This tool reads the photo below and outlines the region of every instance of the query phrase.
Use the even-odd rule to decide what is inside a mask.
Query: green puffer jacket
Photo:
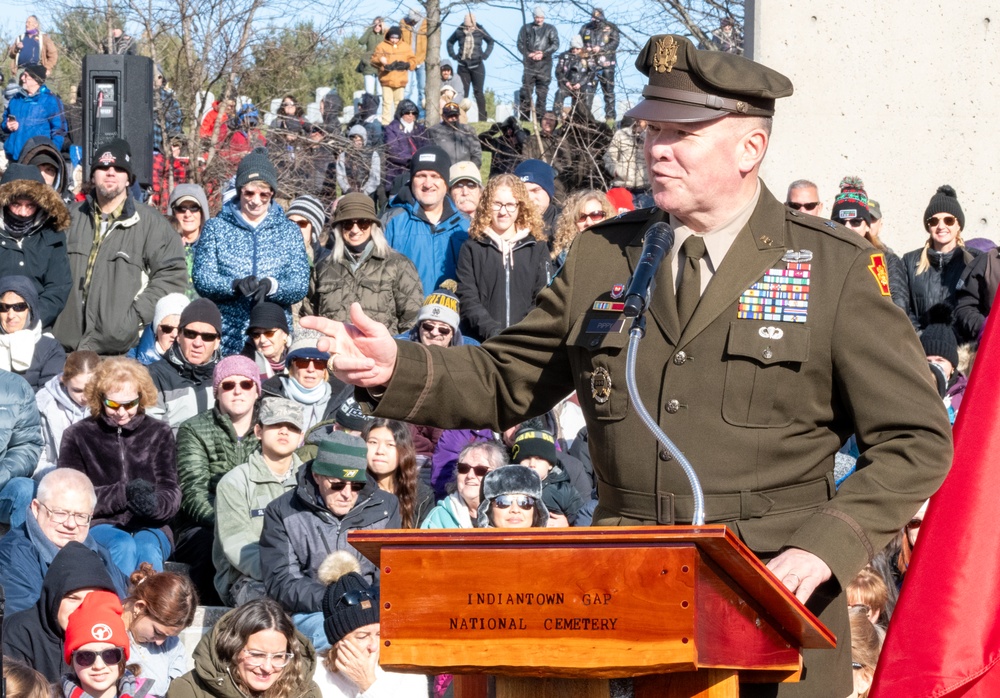
[[[227,473],[239,464],[247,462],[250,454],[259,451],[259,440],[251,430],[241,439],[237,438],[231,419],[216,407],[197,415],[181,424],[177,433],[177,456],[178,478],[182,494],[181,508],[178,517],[179,528],[186,528],[192,525],[213,526],[215,521],[215,495],[218,482]]]
[[[385,325],[393,336],[411,329],[424,298],[424,290],[415,266],[408,258],[390,248],[384,254],[376,251],[371,244],[362,254],[362,261],[355,269],[348,259],[339,262],[330,254],[313,268],[308,293],[302,304],[302,315],[319,315],[338,321],[348,321],[350,304],[358,301],[369,316]]]

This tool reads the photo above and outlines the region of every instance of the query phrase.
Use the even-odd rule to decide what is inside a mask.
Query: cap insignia
[[[652,62],[654,70],[659,73],[667,72],[671,72],[678,59],[677,57],[678,45],[672,36],[666,36],[655,41],[653,58]]]

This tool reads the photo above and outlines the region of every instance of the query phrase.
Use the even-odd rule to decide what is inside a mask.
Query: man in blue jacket
[[[43,136],[51,139],[57,148],[61,148],[67,129],[62,102],[44,84],[46,78],[44,65],[26,65],[20,79],[21,88],[9,102],[0,120],[0,128],[7,136],[4,145],[4,151],[10,161],[17,161],[25,144],[34,136]]]

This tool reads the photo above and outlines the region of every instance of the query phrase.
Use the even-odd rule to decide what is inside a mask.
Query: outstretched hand
[[[339,380],[364,388],[385,386],[393,375],[397,353],[396,344],[385,325],[372,319],[365,314],[359,303],[352,303],[350,310],[350,323],[343,323],[320,317],[310,316],[302,318],[300,324],[304,327],[317,330],[328,336],[320,340],[318,348],[331,354],[330,369]]]

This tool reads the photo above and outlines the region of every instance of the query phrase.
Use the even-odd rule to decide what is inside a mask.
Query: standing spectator
[[[583,47],[587,56],[593,61],[597,81],[602,89],[605,103],[604,118],[613,122],[616,118],[615,82],[616,54],[620,39],[618,26],[606,20],[603,9],[594,8],[591,17],[591,21],[583,25],[579,34],[583,41]]]
[[[362,193],[375,200],[374,196],[381,183],[381,160],[376,149],[367,147],[367,130],[358,124],[349,129],[348,134],[350,145],[341,152],[336,164],[337,182],[342,195],[354,192]]]
[[[86,386],[100,362],[98,355],[90,351],[76,351],[68,355],[61,373],[48,381],[36,394],[36,403],[40,414],[43,449],[33,477],[37,480],[45,474],[56,467],[63,434],[70,426],[84,419],[89,414],[86,393]]]
[[[0,369],[18,374],[24,378],[36,393],[51,379],[60,373],[67,356],[59,343],[51,335],[42,333],[42,321],[38,315],[39,299],[31,279],[23,276],[0,276]]]
[[[175,187],[171,193],[169,200],[169,208],[178,222],[179,232],[184,248],[185,261],[188,275],[187,287],[185,293],[190,300],[197,298],[197,294],[194,288],[192,277],[196,246],[201,236],[201,232],[205,224],[209,219],[209,209],[207,197],[203,188],[197,184],[184,183]]]
[[[593,59],[589,57],[584,49],[582,37],[574,36],[571,40],[571,50],[561,53],[555,70],[555,76],[557,84],[557,91],[554,99],[553,108],[557,115],[562,115],[566,98],[571,98],[571,108],[575,111],[581,111],[581,104],[590,110],[595,87],[594,82],[596,75]]]
[[[180,502],[180,492],[176,477],[176,451],[174,437],[168,425],[144,413],[156,403],[156,391],[146,368],[129,358],[110,358],[101,363],[86,390],[92,415],[65,430],[58,466],[73,468],[86,474],[94,484],[97,495],[92,535],[109,550],[116,565],[126,574],[131,574],[141,562],[149,562],[160,572],[172,548],[169,522],[177,512]]]
[[[513,173],[524,183],[529,198],[542,218],[547,243],[551,249],[557,223],[561,210],[554,202],[555,192],[555,173],[552,167],[543,161],[535,159],[528,159],[518,164]]]
[[[67,235],[72,285],[67,305],[54,325],[54,335],[68,349],[90,349],[102,355],[122,355],[137,343],[143,328],[153,319],[156,303],[169,292],[184,292],[187,277],[182,245],[177,234],[157,211],[133,199],[127,187],[134,181],[129,143],[115,138],[98,151],[92,161],[90,178],[95,190],[71,214],[71,224]]]
[[[360,62],[358,67],[363,77],[365,93],[377,97],[381,97],[383,92],[381,84],[377,77],[378,73],[377,69],[367,58],[371,56],[384,39],[384,25],[382,17],[375,17],[370,28],[367,28],[359,40],[364,50],[363,54],[366,58]],[[377,98],[374,106],[378,105]]]
[[[719,28],[713,30],[710,42],[715,49],[723,52],[741,55],[743,52],[743,34],[736,26],[734,21],[731,17],[727,16],[722,18]]]
[[[457,274],[462,321],[474,338],[484,341],[521,320],[534,307],[536,295],[548,284],[550,275],[549,251],[541,217],[530,200],[523,182],[514,175],[499,175],[489,180],[469,229],[469,237],[460,251]]]
[[[470,161],[474,163],[476,167],[480,167],[482,162],[482,149],[478,136],[471,126],[460,123],[461,110],[458,104],[451,102],[445,105],[442,110],[442,120],[437,124],[427,129],[426,135],[431,142],[446,153],[452,162]]]
[[[419,276],[412,262],[403,255],[389,247],[370,198],[358,193],[344,195],[338,204],[335,214],[333,232],[334,252],[314,268],[308,294],[303,304],[303,315],[318,315],[346,322],[351,303],[359,302],[369,316],[379,318],[394,335],[408,330],[413,324],[421,305],[423,294]]]
[[[42,448],[42,438],[40,432],[40,420],[32,389],[22,377],[7,371],[0,371],[0,402],[5,408],[0,411],[0,523],[15,527],[21,525],[25,519],[29,503],[34,495],[34,483],[29,479],[35,471]]]
[[[555,235],[552,246],[552,259],[556,269],[561,269],[570,245],[577,236],[588,228],[616,215],[613,207],[605,194],[596,190],[584,190],[574,194],[566,201],[561,215],[558,221]]]
[[[483,149],[493,154],[491,161],[489,177],[512,172],[518,163],[523,159],[522,154],[523,147],[528,138],[528,134],[520,125],[515,116],[510,116],[501,124],[494,123],[486,132],[480,134],[479,138]]]
[[[143,365],[148,366],[161,359],[176,341],[180,331],[179,323],[181,314],[190,302],[186,295],[179,293],[170,293],[159,300],[154,311],[153,322],[143,330],[138,346],[134,347],[125,355],[129,358],[133,358]]]
[[[341,119],[344,109],[344,103],[335,86],[330,87],[319,103],[319,107],[322,120],[323,129],[328,132],[339,132],[341,127],[340,117]]]
[[[10,65],[12,74],[30,65],[40,65],[44,67],[46,76],[50,75],[58,60],[58,50],[54,42],[48,34],[41,32],[38,18],[34,15],[30,15],[25,22],[25,32],[17,38],[8,50],[8,57],[12,59]]]
[[[69,226],[70,220],[69,214],[57,192],[45,184],[39,171],[32,166],[11,163],[0,180],[0,276],[19,275],[27,278],[37,292],[36,318],[46,330],[52,325],[65,306],[71,283],[65,231]]]
[[[286,371],[286,357],[290,341],[290,330],[284,310],[275,303],[264,302],[255,306],[251,312],[246,343],[241,354],[255,360],[262,381]]]
[[[409,427],[404,422],[376,418],[367,424],[362,432],[362,439],[367,443],[367,456],[368,472],[381,490],[395,495],[399,503],[401,526],[409,529],[418,528],[435,504],[435,497],[432,488],[420,479],[415,447]]]
[[[305,123],[305,113],[292,94],[285,94],[281,101],[279,111],[271,125],[272,129],[284,131],[292,136],[296,136],[302,133]]]
[[[485,68],[484,63],[491,55],[494,45],[494,39],[482,26],[476,23],[474,15],[470,12],[466,16],[463,23],[452,34],[446,43],[449,56],[458,63],[458,73],[463,85],[463,97],[468,98],[471,84],[476,101],[479,121],[487,121],[486,103],[483,89],[485,78]]]
[[[425,101],[427,38],[427,20],[415,9],[411,9],[400,25],[401,33],[401,43],[409,47],[415,58],[415,68],[410,71],[406,88],[406,97],[419,105],[423,105]]]
[[[283,306],[290,324],[290,307],[304,297],[308,289],[309,262],[298,226],[287,219],[282,209],[273,199],[277,193],[277,174],[264,149],[258,149],[242,159],[236,173],[237,197],[224,205],[219,215],[206,223],[196,252],[193,275],[196,292],[218,304],[222,317],[223,355],[239,353],[244,344],[251,308],[265,299]]]
[[[149,415],[167,423],[176,433],[181,423],[212,408],[214,404],[214,394],[212,390],[214,371],[222,356],[219,351],[222,323],[221,315],[215,304],[204,298],[199,298],[189,304],[181,314],[178,325],[179,333],[174,343],[161,359],[151,364],[148,370],[157,391],[156,405],[148,409]]]
[[[442,86],[450,86],[457,94],[461,92],[465,89],[462,80],[454,72],[452,65],[446,61],[441,61],[439,69]]]
[[[557,172],[562,165],[555,158],[560,152],[558,140],[556,136],[557,117],[555,112],[549,111],[544,113],[541,117],[537,128],[525,145],[524,154],[526,158],[540,160],[553,167]],[[560,199],[564,198],[566,192],[561,192]]]
[[[218,123],[219,127],[218,135],[216,143],[224,143],[228,134],[227,116],[235,111],[235,101],[231,99],[223,100],[214,100],[212,106],[202,120],[198,135],[205,141],[210,141],[215,133],[216,124]]]
[[[205,605],[215,605],[219,603],[214,584],[215,569],[211,559],[216,524],[215,503],[217,485],[223,476],[258,450],[260,443],[254,431],[255,407],[261,391],[259,374],[255,363],[244,355],[228,356],[215,366],[212,383],[215,405],[182,423],[177,433],[177,467],[181,498],[180,511],[174,523],[176,544],[173,559],[191,566],[190,574]]]
[[[395,118],[384,130],[386,164],[384,188],[388,193],[397,177],[408,173],[412,156],[421,148],[430,143],[425,124],[417,122],[418,112],[417,104],[408,99],[404,99],[399,104],[396,110]]]
[[[449,194],[458,210],[471,218],[477,207],[482,196],[483,189],[480,168],[470,161],[458,161],[453,164],[450,169]]]
[[[153,127],[154,151],[163,157],[167,155],[166,147],[175,139],[183,137],[183,113],[173,90],[169,89],[166,78],[159,66],[155,66],[154,89],[154,104]]]
[[[902,258],[907,275],[909,294],[909,303],[907,311],[914,328],[920,331],[929,324],[928,311],[938,304],[945,303],[954,309],[956,302],[956,288],[964,271],[980,253],[976,250],[965,246],[962,234],[965,223],[965,216],[954,189],[943,184],[931,198],[923,216],[925,229],[929,236],[922,248],[908,252]]]
[[[106,41],[102,43],[102,52],[106,54],[119,55],[136,55],[136,49],[133,37],[125,33],[121,27],[113,27],[111,35],[110,42]]]
[[[409,46],[401,42],[402,33],[399,27],[393,26],[385,34],[385,40],[378,45],[371,57],[371,64],[377,68],[379,81],[382,86],[382,112],[381,123],[386,127],[392,120],[396,106],[403,98],[410,71],[415,68],[415,56]]]
[[[524,69],[520,94],[520,112],[522,120],[531,120],[531,100],[533,89],[536,95],[535,110],[536,119],[547,111],[547,97],[552,75],[552,59],[559,46],[558,32],[554,25],[545,23],[544,9],[538,5],[533,12],[533,22],[523,26],[518,34],[517,47],[523,57]]]
[[[25,67],[20,77],[21,88],[7,104],[0,122],[0,129],[5,135],[4,152],[11,163],[17,161],[25,144],[34,137],[43,136],[51,139],[57,148],[61,148],[67,131],[67,127],[61,100],[45,86],[46,74],[45,66],[33,64]]]
[[[437,288],[441,282],[454,277],[460,248],[468,236],[468,219],[454,207],[447,195],[451,161],[448,154],[438,146],[426,146],[412,157],[410,171],[411,175],[410,188],[414,201],[401,206],[401,212],[386,223],[386,240],[392,248],[409,258],[414,264],[420,276],[421,287],[425,289]]]
[[[218,594],[225,604],[238,606],[253,599],[266,597],[260,559],[260,539],[263,527],[263,513],[268,504],[295,487],[302,461],[295,452],[303,432],[303,412],[301,406],[289,400],[270,397],[261,401],[258,419],[253,428],[254,439],[261,447],[248,452],[243,462],[230,470],[219,479],[214,500],[215,514],[215,529],[212,560],[217,571],[214,582]]]
[[[643,193],[649,186],[649,181],[643,149],[644,149],[646,122],[626,116],[621,120],[620,127],[615,133],[603,158],[605,169],[611,177],[611,186],[627,188],[632,194]]]
[[[251,103],[244,103],[227,122],[227,130],[230,135],[224,146],[219,152],[220,156],[233,165],[238,165],[242,158],[253,151],[259,149],[264,149],[267,145],[267,140],[260,127],[260,118],[258,109]]]

